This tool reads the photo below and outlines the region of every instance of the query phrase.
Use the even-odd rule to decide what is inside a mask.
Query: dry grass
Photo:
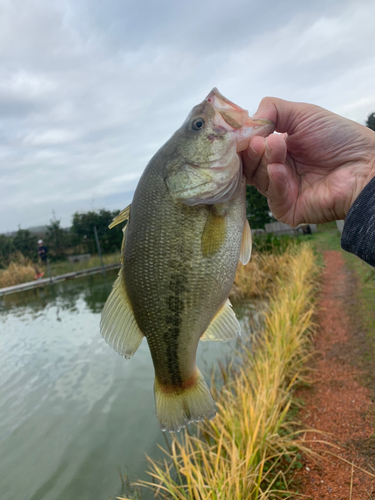
[[[290,258],[293,247],[291,245],[290,250],[282,254],[267,254],[257,253],[253,254],[249,263],[245,266],[239,264],[232,289],[230,295],[231,300],[240,300],[258,297],[263,297],[273,289],[276,283],[280,272],[287,265]]]
[[[18,251],[14,256],[11,263],[9,265],[5,270],[0,270],[0,288],[11,286],[22,283],[34,280],[36,272],[34,266],[30,260],[26,258]]]
[[[277,276],[270,298],[268,309],[265,314],[263,330],[253,343],[251,350],[245,347],[241,350],[243,362],[238,368],[229,370],[226,383],[220,392],[213,388],[219,411],[214,419],[195,426],[192,436],[187,430],[181,436],[173,435],[171,445],[165,450],[166,458],[162,464],[149,458],[151,482],[141,482],[142,486],[152,487],[157,498],[206,500],[233,499],[246,500],[280,498],[287,498],[289,470],[295,463],[298,450],[306,451],[299,434],[290,418],[290,411],[293,389],[306,375],[304,364],[308,352],[314,307],[313,302],[316,266],[314,254],[308,246],[302,245],[281,256],[259,256],[249,267],[254,272],[257,289],[267,290],[267,286],[260,284],[263,276],[272,275],[271,268]],[[254,294],[254,285],[248,286],[252,278],[244,275],[236,280],[245,287],[244,297]],[[256,268],[256,262],[261,263],[261,269]]]

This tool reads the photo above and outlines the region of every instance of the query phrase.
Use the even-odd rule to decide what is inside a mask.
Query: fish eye
[[[192,123],[192,129],[197,131],[202,129],[204,127],[205,123],[204,119],[200,117],[194,119]]]

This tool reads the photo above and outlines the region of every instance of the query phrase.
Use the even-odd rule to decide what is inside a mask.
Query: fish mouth
[[[211,104],[215,111],[214,121],[214,125],[227,131],[233,134],[237,143],[237,153],[247,148],[251,137],[255,135],[267,136],[274,131],[275,125],[271,120],[258,118],[253,118],[249,117],[248,111],[235,104],[220,93],[218,89],[214,87],[208,95],[205,100]]]
[[[223,118],[220,121],[225,123],[217,123],[217,125],[221,125],[225,128],[230,131],[234,129],[239,129],[245,125],[249,117],[248,111],[243,109],[239,106],[232,102],[220,93],[217,88],[213,88],[206,98],[205,100],[211,104],[216,112],[216,118],[218,119]]]

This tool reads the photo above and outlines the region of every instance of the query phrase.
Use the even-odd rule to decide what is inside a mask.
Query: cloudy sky
[[[281,0],[105,0],[0,0],[0,233],[49,223],[54,210],[63,227],[69,226],[74,211],[123,208],[130,203],[137,181],[150,158],[183,121],[192,107],[203,99],[213,86],[217,86],[224,95],[253,113],[262,97],[271,95],[291,100],[313,102],[361,123],[375,108],[375,63],[374,34],[375,2],[371,0],[317,0],[313,1]]]

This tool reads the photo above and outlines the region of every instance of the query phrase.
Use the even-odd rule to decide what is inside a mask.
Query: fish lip
[[[215,86],[210,92],[205,99],[213,108],[215,112],[219,114],[225,125],[224,126],[225,129],[231,131],[242,128],[246,124],[248,117],[248,111],[242,108],[231,101],[221,94]]]
[[[237,135],[241,135],[242,139],[256,135],[259,131],[261,135],[268,135],[274,131],[275,125],[271,120],[260,118],[250,118],[248,111],[242,108],[228,99],[220,93],[218,89],[215,86],[208,95],[205,100],[211,105],[215,112],[214,125],[218,130],[223,129],[227,132]],[[211,140],[215,140],[213,136]]]
[[[231,101],[222,94],[220,92],[217,88],[218,87],[214,87],[206,97],[205,100],[206,101],[210,102],[212,105],[212,100],[216,97],[220,100],[231,107],[242,111],[246,111],[245,110]]]

